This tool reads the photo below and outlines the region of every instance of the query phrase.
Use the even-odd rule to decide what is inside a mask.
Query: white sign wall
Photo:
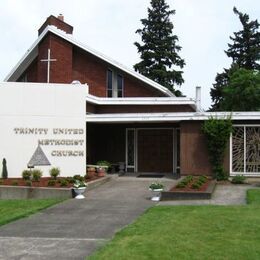
[[[39,168],[44,172],[44,176],[49,176],[49,169],[52,167],[59,167],[61,171],[61,176],[72,176],[76,174],[84,175],[86,170],[86,134],[85,111],[85,104],[86,86],[82,85],[29,83],[0,83],[0,175],[2,172],[2,159],[7,158],[8,177],[21,177],[22,172],[27,166],[39,144],[51,165],[49,166],[35,166],[35,168]]]

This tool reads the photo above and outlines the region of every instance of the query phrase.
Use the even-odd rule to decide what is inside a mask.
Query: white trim
[[[38,44],[47,33],[50,32],[60,37],[89,53],[106,62],[120,70],[140,80],[150,86],[160,91],[166,95],[172,97],[176,96],[166,88],[161,85],[134,71],[117,62],[95,50],[86,45],[79,42],[74,39],[71,34],[67,34],[63,31],[54,27],[56,26],[48,25],[43,31],[38,38],[28,50],[22,58],[11,71],[3,81],[16,81],[21,75],[37,55],[38,53]],[[32,53],[34,53],[33,57],[29,58]]]
[[[230,155],[229,159],[230,157],[229,164],[229,172],[231,175],[231,173],[233,169],[233,144],[232,139],[233,141],[232,137],[233,139],[233,134],[231,131],[230,138],[230,147],[229,152],[230,150]]]
[[[178,97],[125,97],[117,98],[99,97],[88,94],[86,97],[86,101],[93,104],[100,105],[189,105],[196,109],[196,102],[192,98]]]
[[[131,122],[164,122],[195,121],[201,121],[208,120],[210,116],[216,117],[219,119],[224,119],[231,114],[228,112],[217,112],[219,113],[207,112],[168,112],[164,113],[130,113],[116,114],[118,113],[110,114],[90,114],[86,115],[86,122],[95,122],[99,123],[108,122],[114,123]],[[232,120],[260,120],[260,112],[232,112]]]

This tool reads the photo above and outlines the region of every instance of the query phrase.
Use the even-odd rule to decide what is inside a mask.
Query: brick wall
[[[206,144],[206,140],[204,135],[201,129],[203,122],[198,121],[192,122],[184,121],[180,123],[180,156],[181,162],[180,160],[181,175],[202,175],[200,174],[211,175],[212,173],[212,168],[209,161],[208,152]],[[224,165],[224,169],[229,172],[229,146],[225,156]]]
[[[50,33],[40,42],[38,52],[38,73],[37,82],[47,82],[47,62],[42,62],[41,59],[46,59],[48,52],[48,47],[51,51],[51,59],[57,59],[57,61],[51,62],[50,71],[50,83],[72,83],[72,44],[61,39],[61,38]]]
[[[60,29],[66,32],[67,33],[72,34],[73,30],[73,28],[72,26],[57,18],[52,15],[48,17],[44,23],[40,28],[38,31],[39,36],[45,28],[49,25],[53,25],[59,29]]]

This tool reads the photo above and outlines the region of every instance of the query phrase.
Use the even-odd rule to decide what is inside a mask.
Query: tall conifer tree
[[[179,57],[178,52],[182,49],[177,43],[179,38],[171,32],[174,26],[170,20],[171,15],[175,15],[175,10],[170,10],[169,7],[164,0],[151,0],[150,5],[152,6],[148,8],[148,18],[140,20],[144,28],[139,29],[135,32],[141,35],[142,43],[134,42],[140,54],[141,61],[134,65],[134,69],[145,76],[164,86],[174,93],[176,96],[180,96],[181,92],[175,89],[175,85],[181,85],[184,81],[182,75],[183,71],[177,69],[182,68],[185,64],[184,60]]]
[[[224,72],[218,73],[215,79],[216,82],[214,83],[210,93],[213,103],[211,110],[214,111],[218,111],[222,110],[222,103],[224,96],[223,89],[228,86],[231,74],[237,70],[241,68],[249,70],[255,70],[259,71],[260,67],[259,61],[260,59],[260,39],[259,24],[257,20],[253,21],[249,21],[249,15],[239,12],[235,6],[233,9],[234,13],[238,16],[243,28],[239,32],[234,32],[234,36],[230,37],[232,43],[228,44],[228,50],[224,52],[232,59],[231,69],[224,69]]]

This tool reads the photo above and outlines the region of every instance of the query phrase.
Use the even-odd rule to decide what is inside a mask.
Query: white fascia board
[[[48,27],[45,28],[45,29],[37,39],[32,45],[18,62],[8,75],[6,77],[4,80],[5,81],[16,81],[26,69],[30,64],[33,60],[33,59],[37,57],[38,53],[38,45],[39,43],[47,33],[48,31]]]
[[[201,113],[199,112],[183,112],[179,113],[136,113],[114,114],[86,114],[86,122],[95,122],[99,123],[106,122],[116,123],[129,122],[165,122],[194,121],[201,121],[208,120],[212,116],[221,119],[227,118],[230,114],[230,112],[216,112],[218,113],[206,112]],[[232,120],[260,120],[260,112],[232,112]]]
[[[106,98],[98,97],[88,94],[86,97],[86,101],[93,104],[100,105],[190,105],[195,108],[196,104],[194,100],[190,98],[178,97],[142,97],[112,98]]]
[[[61,30],[56,28],[55,26],[49,25],[44,30],[22,58],[12,70],[4,80],[5,81],[14,81],[18,79],[21,74],[20,73],[17,77],[18,72],[22,71],[23,72],[24,71],[26,67],[22,66],[24,69],[17,70],[22,65],[26,64],[25,60],[28,59],[29,54],[38,46],[38,44],[41,40],[48,32],[53,32],[51,33],[55,34],[64,39],[95,56],[117,68],[138,79],[152,87],[162,92],[170,97],[174,97],[175,95],[170,91],[166,88],[159,84],[136,72],[117,62],[84,44],[81,43],[75,40],[71,35],[72,34],[68,34]]]

